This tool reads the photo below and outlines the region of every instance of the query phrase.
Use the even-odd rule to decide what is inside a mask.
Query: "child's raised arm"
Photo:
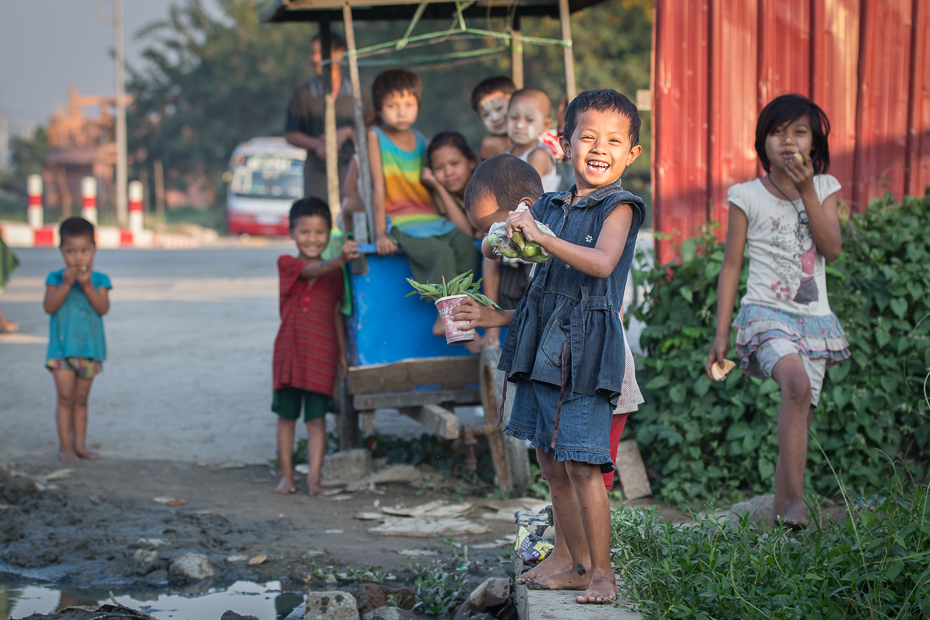
[[[735,302],[741,276],[748,224],[748,219],[742,209],[730,202],[724,260],[718,280],[717,325],[715,339],[709,354],[705,370],[712,379],[711,366],[716,363],[722,369],[722,363],[727,357],[730,345],[730,332]]]
[[[786,173],[793,183],[798,191],[809,219],[810,230],[817,249],[828,263],[838,258],[842,250],[842,242],[841,229],[838,212],[838,192],[830,195],[821,203],[814,187],[813,180],[814,175],[812,161],[807,155],[803,164],[797,162],[794,158],[790,158],[785,168]]]
[[[357,243],[353,240],[348,239],[344,241],[340,254],[330,259],[323,261],[316,261],[305,265],[301,270],[300,277],[305,279],[312,280],[336,269],[340,268],[351,261],[359,257],[359,253],[357,249]]]
[[[372,205],[374,214],[375,236],[377,250],[380,255],[390,254],[396,251],[397,245],[387,234],[387,225],[385,207],[386,194],[384,173],[382,166],[382,161],[378,136],[374,130],[368,130],[368,145],[369,157],[372,180]]]
[[[633,211],[629,204],[621,204],[605,219],[600,233],[593,249],[573,244],[560,238],[545,234],[540,231],[530,210],[511,213],[505,225],[508,237],[512,237],[513,230],[520,229],[526,240],[537,244],[573,268],[594,278],[607,278],[614,270],[622,255],[632,223]]]

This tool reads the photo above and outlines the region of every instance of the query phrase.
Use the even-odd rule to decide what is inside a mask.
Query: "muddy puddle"
[[[225,610],[234,610],[237,614],[254,616],[262,620],[282,620],[303,601],[305,590],[277,580],[264,583],[237,581],[226,587],[209,589],[198,593],[149,590],[129,592],[101,587],[81,589],[21,580],[11,575],[0,574],[0,620],[24,618],[33,614],[51,614],[66,607],[77,606],[96,606],[109,601],[109,592],[113,592],[115,598],[120,604],[147,613],[161,620],[182,619],[218,620]]]

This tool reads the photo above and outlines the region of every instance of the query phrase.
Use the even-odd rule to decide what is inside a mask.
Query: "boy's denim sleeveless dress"
[[[532,209],[534,217],[548,226],[559,238],[583,247],[595,247],[605,219],[624,202],[632,207],[633,218],[621,258],[611,275],[603,279],[587,276],[554,257],[538,266],[529,290],[516,309],[501,355],[499,366],[518,387],[510,422],[504,432],[516,437],[530,440],[535,446],[555,455],[557,461],[573,460],[599,464],[610,464],[609,431],[612,409],[621,390],[624,373],[624,345],[619,313],[635,250],[636,235],[644,220],[646,206],[642,199],[624,190],[618,182],[595,191],[570,206],[571,191],[543,195]]]

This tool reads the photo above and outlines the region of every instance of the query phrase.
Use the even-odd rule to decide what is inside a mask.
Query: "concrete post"
[[[134,234],[138,234],[142,232],[143,226],[143,184],[139,181],[131,181],[128,187],[129,212],[128,217],[128,226],[130,231]]]
[[[43,203],[43,182],[42,177],[38,174],[31,174],[27,180],[28,207],[27,216],[28,222],[31,228],[35,230],[42,228],[44,224]]]
[[[97,224],[97,182],[95,178],[88,176],[83,178],[81,183],[82,205],[82,209],[81,216],[95,225]]]

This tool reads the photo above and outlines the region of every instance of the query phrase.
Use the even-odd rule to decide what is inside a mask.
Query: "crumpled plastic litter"
[[[533,565],[543,561],[549,556],[554,548],[554,544],[547,540],[530,532],[527,528],[521,526],[519,529],[514,549],[518,556],[527,564]]]

